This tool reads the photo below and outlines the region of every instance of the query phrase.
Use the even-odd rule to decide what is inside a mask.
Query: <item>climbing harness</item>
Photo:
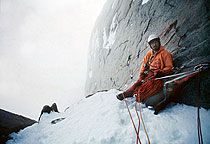
[[[151,71],[149,67],[150,67],[151,64],[157,55],[159,53],[155,52],[155,54],[151,56],[151,57],[146,63],[144,66],[146,71],[143,72],[148,75],[149,71]]]

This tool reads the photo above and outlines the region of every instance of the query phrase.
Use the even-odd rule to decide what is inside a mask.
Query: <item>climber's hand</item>
[[[154,70],[153,72],[153,76],[156,77],[158,77],[160,73],[160,70]]]

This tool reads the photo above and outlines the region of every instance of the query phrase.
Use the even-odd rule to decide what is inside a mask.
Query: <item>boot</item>
[[[132,97],[133,97],[133,91],[128,91],[130,92],[119,93],[121,94],[116,95],[117,99],[122,100],[124,99],[123,95],[124,93],[125,98]]]

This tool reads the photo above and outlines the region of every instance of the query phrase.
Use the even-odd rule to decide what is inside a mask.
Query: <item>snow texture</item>
[[[96,59],[96,53],[97,49],[101,46],[99,46],[99,40],[98,33],[96,30],[96,32],[93,36],[91,43],[91,44],[93,48],[93,50],[91,52],[91,60],[93,57],[94,62]]]
[[[89,78],[92,78],[92,71],[93,70],[89,71]]]
[[[142,3],[142,5],[147,3],[149,0],[143,0]]]
[[[112,9],[115,8],[118,1],[119,0],[113,0],[112,7]]]
[[[110,49],[114,43],[115,41],[115,37],[118,26],[117,22],[116,21],[116,15],[117,15],[116,13],[112,20],[112,22],[109,29],[110,29],[108,37],[107,38],[106,30],[104,27],[103,38],[103,48],[108,49]]]
[[[116,99],[116,94],[121,92],[113,89],[107,92],[98,93],[88,98],[84,99],[64,111],[66,112],[58,113],[53,112],[50,114],[45,114],[41,117],[41,121],[17,133],[12,133],[10,136],[14,139],[8,141],[7,144],[131,144],[136,143],[136,134],[132,124],[124,101],[120,101]],[[197,117],[197,108],[195,107],[179,104],[167,108],[157,115],[152,114],[154,111],[147,108],[142,103],[140,108],[151,143],[154,144],[198,144],[197,127],[196,123]],[[205,144],[210,143],[210,125],[209,121],[210,117],[210,110],[206,110],[201,107],[200,111],[203,139]],[[138,120],[135,111],[135,99],[130,97],[127,101],[132,115],[137,127]],[[141,124],[140,131],[140,138],[142,143],[144,144],[148,143],[144,130]],[[57,122],[56,124],[51,124],[52,121]]]

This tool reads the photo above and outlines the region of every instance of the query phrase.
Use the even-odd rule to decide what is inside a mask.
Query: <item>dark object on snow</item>
[[[51,120],[51,124],[56,124],[61,121],[65,119],[66,118],[59,118],[57,119],[56,119],[52,121]]]
[[[160,110],[164,109],[170,102],[177,102],[180,98],[180,94],[181,90],[185,88],[187,86],[194,80],[197,80],[200,74],[209,69],[209,65],[206,64],[205,67],[201,67],[203,65],[198,65],[194,68],[196,71],[194,71],[190,73],[185,75],[181,75],[177,78],[176,76],[175,79],[174,79],[166,81],[164,85],[163,91],[161,91],[153,96],[146,99],[145,105],[147,106],[151,106],[155,109],[155,113],[153,114],[158,114]],[[195,89],[191,90],[192,92],[197,94],[196,89],[195,87]],[[200,68],[198,67],[202,68],[199,70],[196,70],[195,68]],[[202,72],[201,69],[203,70]]]
[[[145,104],[147,107],[150,106],[152,106],[153,107],[155,111],[154,114],[158,115],[156,114],[158,114],[160,110],[162,110],[166,107],[169,102],[170,104],[170,100],[166,97],[165,97],[163,92],[162,91],[157,94],[153,96],[146,99]]]
[[[7,140],[11,139],[8,135],[13,132],[17,132],[24,128],[34,124],[35,122],[36,124],[36,121],[22,116],[20,115],[14,114],[10,112],[0,109],[0,144],[4,144]]]
[[[54,112],[59,112],[57,107],[56,103],[53,103],[51,107]]]
[[[121,93],[117,95],[116,96],[118,100],[123,100],[124,98],[123,99],[123,94]]]
[[[42,110],[39,118],[38,121],[39,122],[41,117],[43,113],[48,113],[49,114],[51,112],[59,112],[57,107],[56,103],[53,103],[51,107],[47,105],[44,106]]]
[[[121,93],[117,95],[116,94],[117,99],[122,100],[124,99],[123,96],[124,93],[125,98],[132,97],[133,97],[133,91],[128,91],[130,92],[124,92],[123,94]]]
[[[98,91],[94,93],[88,95],[84,98],[88,98],[92,96],[97,93],[102,92],[107,92],[109,90],[101,90],[99,91]]]

